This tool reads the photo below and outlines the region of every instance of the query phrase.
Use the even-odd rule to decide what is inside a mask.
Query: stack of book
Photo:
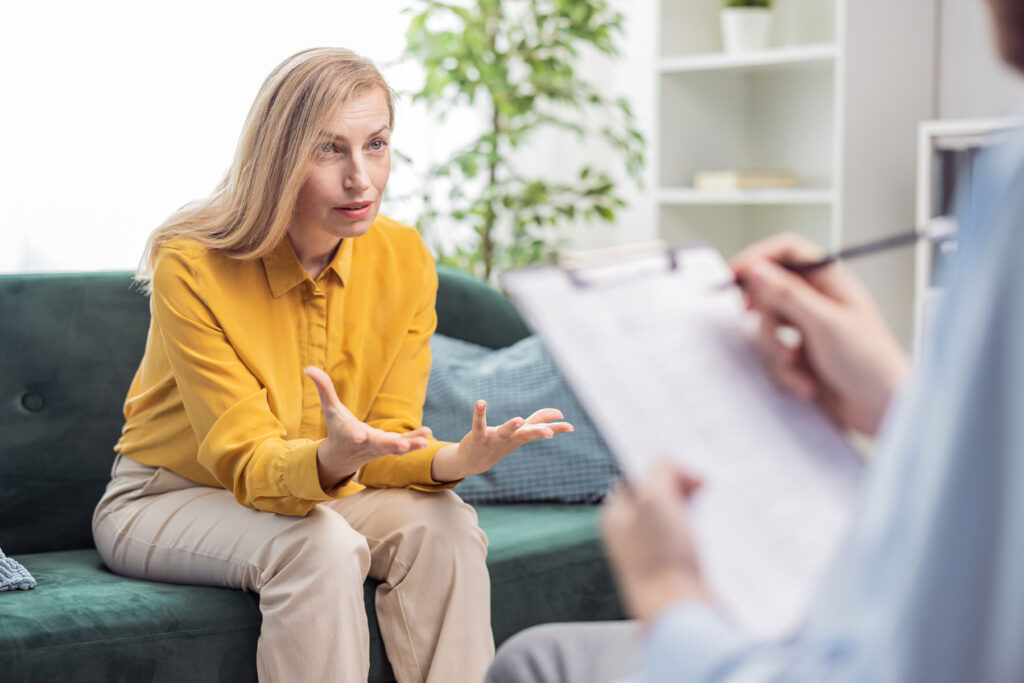
[[[696,172],[693,179],[693,188],[701,190],[729,190],[783,188],[797,186],[797,180],[793,174],[785,171],[729,170],[717,170]]]

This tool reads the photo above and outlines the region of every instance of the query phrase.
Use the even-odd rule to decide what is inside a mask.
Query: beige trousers
[[[376,608],[385,648],[398,682],[479,683],[493,657],[485,535],[478,527],[475,511],[450,490],[428,493],[405,489],[372,489],[315,507],[305,518],[245,509],[227,490],[202,486],[162,468],[149,467],[120,456],[114,462],[111,481],[94,514],[93,529],[97,548],[107,567],[119,574],[148,580],[239,588],[258,593],[263,622],[257,648],[257,668],[260,682],[366,681],[369,672],[368,629],[362,586],[367,575],[382,582],[376,593]]]

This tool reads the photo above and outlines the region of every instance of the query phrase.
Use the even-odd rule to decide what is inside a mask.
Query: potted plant
[[[457,107],[472,107],[481,113],[481,132],[474,140],[429,171],[429,189],[422,194],[426,207],[416,224],[436,253],[438,262],[464,269],[484,279],[492,279],[496,269],[555,259],[564,242],[565,230],[578,221],[611,222],[626,203],[620,185],[606,168],[617,166],[639,184],[644,158],[644,142],[627,99],[612,97],[578,73],[582,53],[618,56],[615,40],[622,31],[623,16],[610,0],[420,0],[407,33],[406,56],[419,62],[425,73],[425,84],[414,96],[442,116]],[[524,172],[517,166],[515,153],[543,130],[560,132],[562,147],[605,145],[620,159],[607,161],[605,169],[583,161],[571,180],[554,181],[546,176]],[[453,248],[434,238],[452,223],[473,228],[476,240]]]
[[[723,8],[721,12],[721,24],[724,50],[729,53],[738,53],[766,49],[771,23],[771,8],[772,0],[723,0]]]

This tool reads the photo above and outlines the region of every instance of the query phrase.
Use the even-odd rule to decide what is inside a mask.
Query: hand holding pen
[[[817,256],[800,258],[793,256],[775,262],[781,267],[793,273],[805,273],[819,269],[838,261],[846,261],[860,257],[884,252],[899,247],[910,245],[922,240],[939,243],[956,239],[956,220],[949,216],[940,216],[934,218],[921,228],[898,234],[863,244],[845,248],[831,254],[824,255],[820,251]],[[723,284],[723,289],[733,285],[744,286],[743,280],[738,277]]]
[[[866,289],[860,281],[812,242],[798,235],[781,234],[752,245],[732,260],[735,279],[744,289],[750,308],[758,312],[761,318],[757,341],[770,370],[781,386],[791,393],[806,400],[818,400],[844,426],[872,436],[876,433],[890,399],[907,375],[908,362],[904,351],[889,331]],[[793,346],[780,341],[779,330],[786,327],[797,328],[800,341]]]

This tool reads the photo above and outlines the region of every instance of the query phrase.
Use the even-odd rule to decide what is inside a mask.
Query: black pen
[[[938,243],[956,238],[957,224],[952,216],[940,216],[934,218],[921,228],[863,244],[842,249],[817,260],[809,261],[780,261],[776,264],[789,271],[800,274],[815,270],[840,260],[845,260],[886,251],[897,247],[912,244],[923,238]],[[742,287],[744,283],[740,278],[735,278],[717,287],[723,289],[736,285]]]

